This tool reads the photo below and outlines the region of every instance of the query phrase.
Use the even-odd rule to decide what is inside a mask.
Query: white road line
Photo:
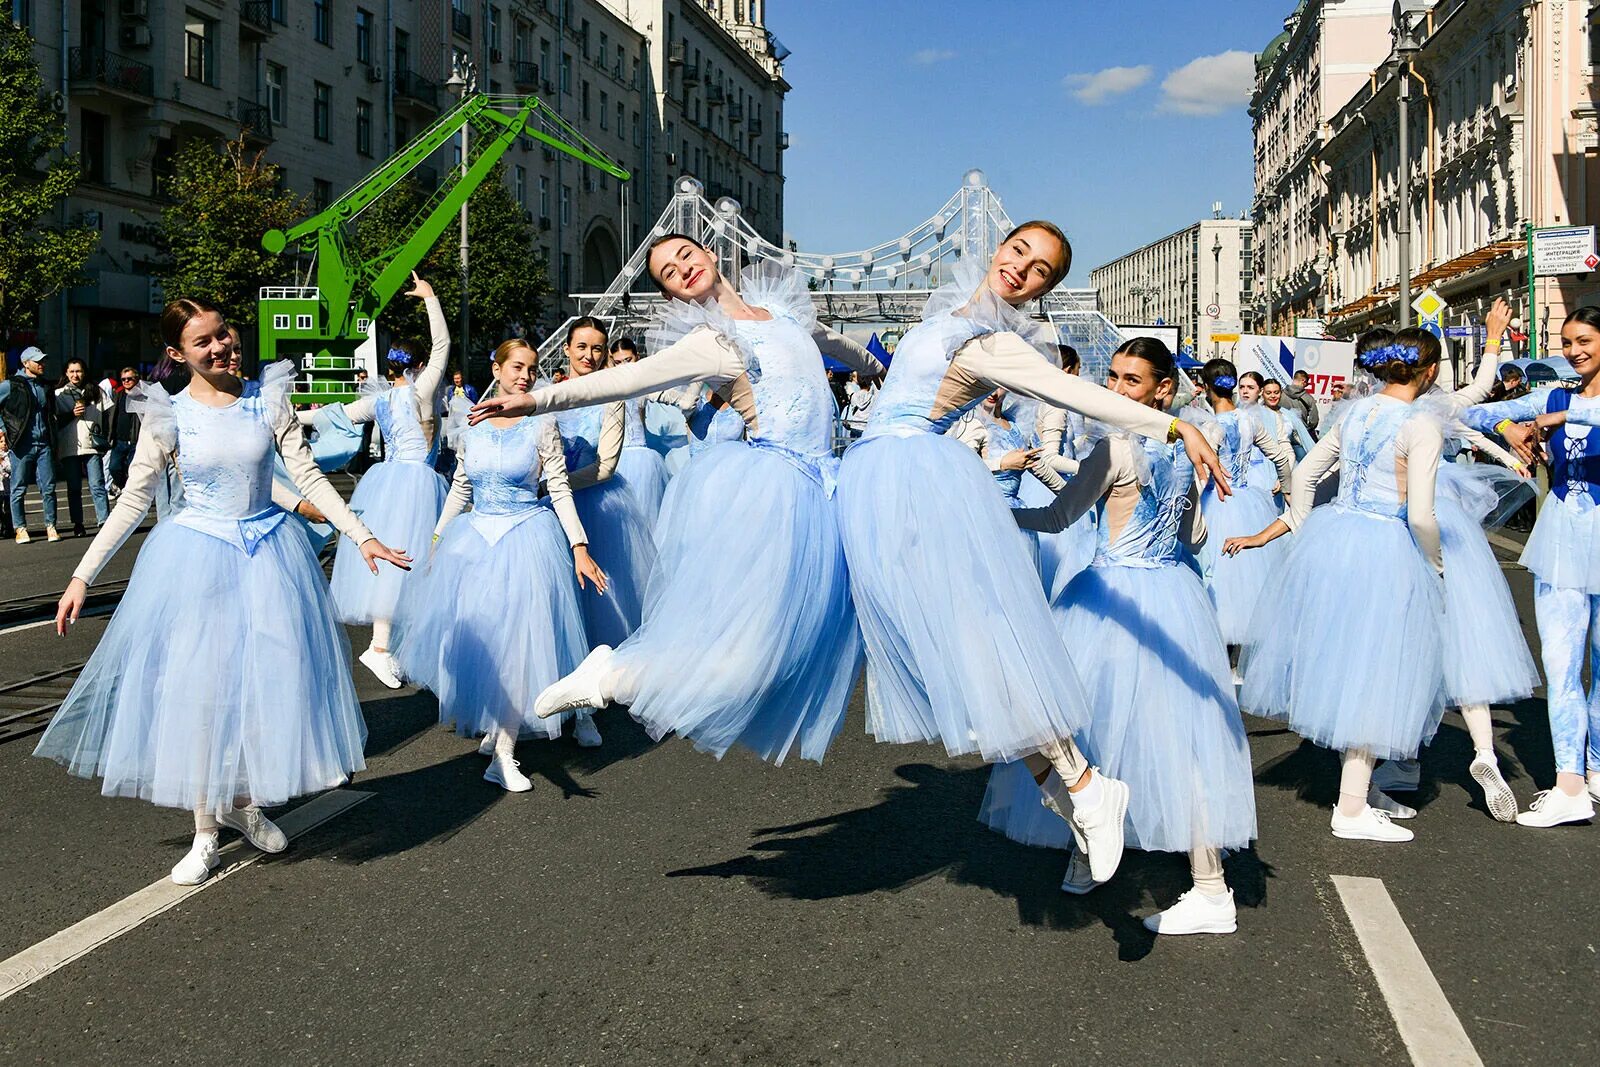
[[[1407,1050],[1417,1067],[1456,1067],[1483,1064],[1381,880],[1373,878],[1333,875],[1332,879]]]
[[[8,997],[259,860],[264,854],[246,845],[242,839],[222,848],[223,865],[199,886],[179,886],[164,878],[0,963],[0,1001]],[[342,789],[324,794],[283,814],[276,822],[291,840],[334,818],[375,795],[370,792]]]

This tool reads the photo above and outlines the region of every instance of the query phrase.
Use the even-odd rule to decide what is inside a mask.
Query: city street
[[[165,877],[190,840],[188,814],[115,798],[29,754],[37,733],[0,744],[1,995],[20,984],[15,955],[108,908],[112,925],[68,938],[63,965],[0,1001],[0,1058],[8,1062],[388,1063],[925,1062],[1395,1062],[1447,1053],[1453,1018],[1486,1064],[1595,1062],[1600,1044],[1592,1002],[1600,961],[1589,900],[1600,855],[1600,829],[1587,825],[1540,831],[1491,822],[1467,777],[1468,738],[1453,714],[1426,755],[1413,845],[1337,842],[1326,830],[1338,774],[1335,757],[1262,720],[1250,720],[1262,830],[1257,847],[1226,862],[1241,910],[1237,935],[1156,940],[1137,921],[1188,887],[1183,858],[1129,853],[1116,880],[1083,899],[1059,892],[1064,856],[1011,844],[976,823],[986,771],[934,748],[879,746],[863,735],[860,695],[827,763],[768,767],[737,751],[718,763],[675,739],[656,745],[618,708],[600,716],[605,747],[582,751],[569,740],[522,744],[518,754],[536,789],[512,796],[483,781],[475,745],[439,728],[431,695],[384,689],[357,673],[370,731],[367,771],[314,810],[332,817],[294,840],[288,853],[244,866],[138,922],[124,900]],[[1502,764],[1523,806],[1552,776],[1542,700],[1495,710]],[[65,640],[43,625],[6,630],[0,642],[0,684],[86,658],[107,622],[85,618]],[[88,541],[0,547],[0,600],[60,589]],[[1445,998],[1430,1007],[1407,961],[1405,930]],[[1375,888],[1404,921],[1400,937],[1369,906]],[[1404,973],[1407,994],[1396,1009],[1379,983],[1383,973]],[[1532,636],[1528,575],[1508,568]],[[105,576],[126,576],[137,536]],[[225,860],[256,855],[240,845]]]

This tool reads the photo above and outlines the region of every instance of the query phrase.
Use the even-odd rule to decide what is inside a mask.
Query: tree
[[[278,255],[264,251],[260,240],[269,228],[287,229],[308,214],[307,201],[280,188],[278,167],[264,162],[262,152],[252,152],[241,137],[220,147],[203,139],[191,139],[177,151],[173,175],[163,183],[171,202],[163,213],[168,259],[156,272],[166,294],[204,299],[219,307],[229,322],[253,327],[256,321],[258,292],[262,284],[285,284],[279,276],[287,267]]]
[[[0,18],[0,327],[6,332],[35,324],[39,301],[83,280],[83,266],[98,241],[98,232],[88,228],[58,226],[44,220],[55,214],[80,179],[80,168],[76,156],[61,156],[40,165],[66,143],[66,124],[44,93],[39,69],[33,58],[31,37],[6,18]]]

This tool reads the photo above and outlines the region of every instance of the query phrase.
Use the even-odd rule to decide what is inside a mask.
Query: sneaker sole
[[[1345,840],[1354,840],[1371,841],[1379,843],[1408,843],[1414,840],[1414,837],[1381,837],[1368,834],[1350,831],[1331,830],[1332,836]]]
[[[1518,808],[1515,796],[1494,766],[1474,764],[1470,770],[1471,775],[1483,791],[1486,806],[1492,818],[1503,823],[1515,823],[1518,812]]]
[[[1159,936],[1180,936],[1194,934],[1215,934],[1222,935],[1235,933],[1237,929],[1237,921],[1226,924],[1215,924],[1178,930],[1169,929],[1165,930],[1156,928],[1147,923],[1144,924],[1146,929]]]
[[[498,786],[508,792],[518,793],[531,791],[533,787],[531,781],[526,787],[518,788],[514,788],[506,784],[499,774],[492,770],[486,772],[483,776],[484,780]]]
[[[1516,820],[1518,825],[1534,828],[1550,828],[1563,825],[1571,825],[1590,822],[1595,818],[1594,813],[1584,815],[1574,815],[1550,822],[1523,822],[1520,818]]]

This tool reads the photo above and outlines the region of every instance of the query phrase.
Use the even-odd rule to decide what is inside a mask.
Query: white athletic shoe
[[[1498,821],[1510,823],[1517,821],[1518,807],[1514,794],[1502,776],[1496,759],[1492,755],[1486,756],[1479,755],[1474,758],[1469,767],[1469,773],[1483,790],[1486,806],[1492,817]]]
[[[1088,862],[1081,851],[1075,849],[1071,852],[1065,876],[1061,886],[1062,891],[1076,895],[1084,895],[1096,888],[1098,884],[1092,876]]]
[[[520,772],[518,762],[510,756],[496,753],[483,776],[485,780],[498,785],[510,792],[529,792],[533,787],[531,780]]]
[[[1417,791],[1420,784],[1420,760],[1386,760],[1373,771],[1371,782],[1377,789],[1385,793]]]
[[[535,714],[541,718],[546,718],[579,708],[603,708],[610,702],[601,687],[601,680],[612,654],[612,647],[602,644],[594,648],[574,671],[552,684],[539,694],[535,704]]]
[[[578,747],[591,748],[601,747],[602,738],[593,720],[592,714],[579,714],[574,721],[573,735]]]
[[[217,820],[220,824],[240,832],[252,846],[265,853],[282,853],[288,846],[288,838],[279,827],[261,813],[258,807],[252,806],[218,815]]]
[[[1416,817],[1417,813],[1415,809],[1396,801],[1381,791],[1375,786],[1369,786],[1369,790],[1367,802],[1370,807],[1386,813],[1394,820],[1408,820]]]
[[[1183,893],[1172,907],[1143,919],[1143,925],[1152,932],[1161,935],[1205,934],[1228,934],[1236,932],[1237,926],[1235,905],[1231,889],[1219,897],[1213,897],[1201,892],[1197,887]]]
[[[386,651],[379,651],[369,646],[358,658],[361,663],[386,687],[392,689],[400,688],[402,683],[393,657]]]
[[[492,757],[494,754],[496,737],[495,733],[492,731],[485,734],[480,743],[477,754]]]
[[[1528,810],[1516,815],[1516,822],[1520,825],[1532,827],[1548,827],[1591,820],[1595,814],[1594,805],[1586,791],[1570,797],[1559,789],[1553,788],[1538,793]]]
[[[196,833],[191,849],[171,870],[171,879],[177,885],[192,886],[202,884],[220,864],[218,841],[216,832]]]
[[[1590,772],[1587,777],[1587,790],[1592,800],[1597,803],[1600,803],[1600,772]]]
[[[1366,806],[1359,815],[1353,817],[1342,815],[1335,806],[1330,825],[1334,837],[1350,840],[1365,840],[1381,842],[1408,842],[1414,839],[1414,833],[1406,828],[1394,825],[1388,813]]]
[[[1123,782],[1102,774],[1096,769],[1093,773],[1100,778],[1100,786],[1103,791],[1101,802],[1087,812],[1075,806],[1071,821],[1087,854],[1091,873],[1096,882],[1107,882],[1115,873],[1122,857],[1125,841],[1125,819],[1130,793],[1129,787]]]

